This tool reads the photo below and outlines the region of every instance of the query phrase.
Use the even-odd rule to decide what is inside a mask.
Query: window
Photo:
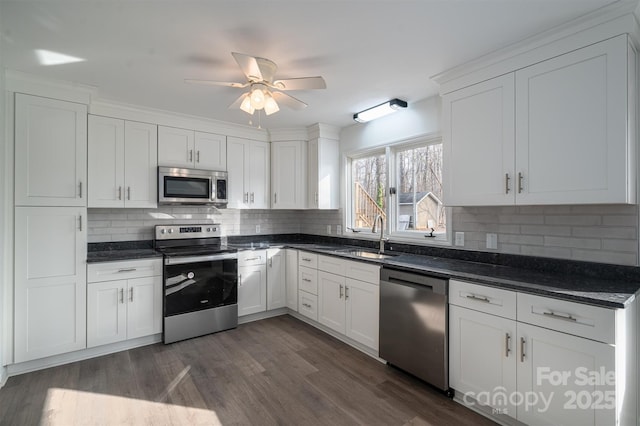
[[[371,152],[361,156],[352,156],[349,160],[349,204],[347,220],[347,227],[359,232],[370,233],[375,219],[379,214],[384,218],[386,231],[396,238],[418,238],[424,241],[426,235],[435,240],[446,240],[446,210],[443,205],[442,182],[442,142],[438,139],[409,144],[400,144],[382,151]]]

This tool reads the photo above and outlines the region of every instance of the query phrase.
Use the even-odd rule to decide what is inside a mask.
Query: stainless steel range
[[[170,343],[236,327],[238,322],[237,251],[220,243],[220,224],[190,224],[186,225],[156,225],[155,230],[154,248],[164,255],[164,299],[163,304],[164,318],[163,333],[164,343]]]

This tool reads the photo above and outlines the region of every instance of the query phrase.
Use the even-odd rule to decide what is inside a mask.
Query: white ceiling
[[[414,102],[436,94],[437,86],[429,80],[430,76],[609,4],[612,0],[291,0],[195,0],[62,1],[0,0],[0,24],[3,60],[6,67],[38,76],[97,87],[98,98],[248,125],[252,117],[241,111],[226,109],[241,93],[240,89],[184,84],[183,78],[245,81],[230,52],[234,51],[269,58],[278,64],[277,78],[323,75],[328,90],[289,92],[310,105],[303,111],[293,111],[283,107],[279,113],[261,119],[262,128],[284,128],[306,126],[320,122],[342,127],[353,124],[351,117],[353,113],[395,97]],[[83,58],[84,62],[45,66],[40,64],[35,53],[38,48]]]

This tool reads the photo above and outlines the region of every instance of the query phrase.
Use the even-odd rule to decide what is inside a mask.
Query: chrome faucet
[[[380,232],[379,249],[379,253],[383,253],[384,251],[384,241],[385,243],[384,236],[384,218],[379,214],[375,217],[372,229],[372,233],[376,233],[376,227],[379,220],[380,224]]]

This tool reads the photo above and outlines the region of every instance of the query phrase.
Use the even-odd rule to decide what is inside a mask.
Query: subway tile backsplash
[[[454,232],[465,232],[465,249],[514,254],[638,266],[638,205],[584,205],[578,206],[467,207],[454,207],[450,219]],[[327,226],[331,227],[330,235],[335,236],[337,225],[342,226],[342,210],[251,210],[219,209],[203,207],[165,207],[156,209],[89,209],[89,242],[148,240],[153,238],[153,225],[160,224],[208,222],[222,223],[224,235],[246,235],[299,233],[317,235],[328,235]],[[486,233],[496,233],[498,237],[498,249],[486,249]],[[261,232],[255,232],[258,224]]]

